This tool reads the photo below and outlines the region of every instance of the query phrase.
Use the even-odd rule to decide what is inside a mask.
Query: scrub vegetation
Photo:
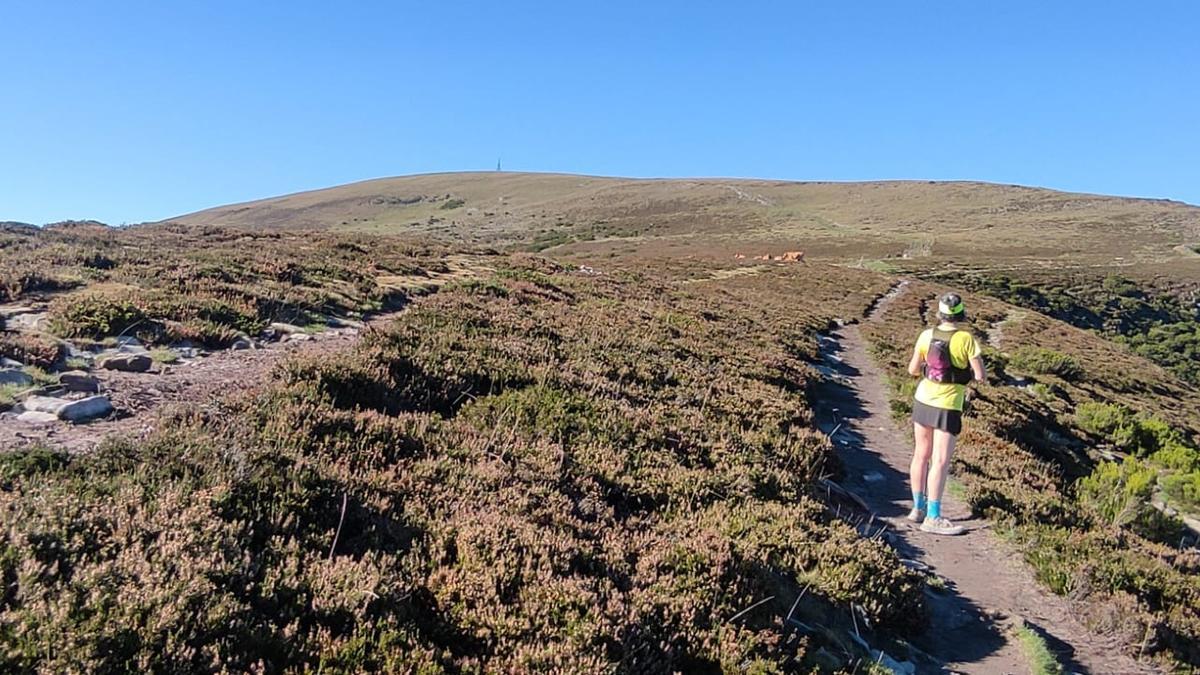
[[[43,672],[879,672],[897,659],[921,660],[907,642],[924,637],[936,600],[962,591],[897,554],[882,535],[849,516],[832,486],[847,477],[810,406],[821,370],[819,333],[860,316],[903,275],[920,277],[861,330],[894,390],[892,412],[907,416],[914,383],[903,369],[935,295],[949,284],[966,295],[992,379],[973,398],[950,486],[1020,550],[1037,580],[1075,605],[1085,624],[1130,655],[1183,671],[1200,667],[1200,557],[1179,517],[1200,507],[1200,384],[1194,256],[1176,249],[1195,238],[1200,209],[1173,202],[1102,197],[980,183],[798,183],[729,180],[649,181],[496,172],[387,179],[192,214],[168,223],[113,229],[89,222],[38,228],[0,223],[0,301],[11,324],[41,316],[39,331],[0,326],[0,356],[19,361],[42,387],[66,368],[90,369],[88,357],[134,336],[159,363],[148,373],[118,373],[127,382],[223,357],[191,355],[238,344],[246,334],[278,350],[248,351],[270,376],[205,399],[167,407],[146,435],[107,438],[95,451],[73,454],[47,444],[0,454],[0,671]],[[332,321],[403,306],[394,322],[353,323],[354,337],[321,342]],[[1029,631],[1031,665],[1055,673],[1042,635]],[[19,403],[25,385],[4,385],[0,408]],[[803,251],[805,264],[754,259]],[[1119,263],[1122,276],[1094,272]]]
[[[152,344],[186,340],[212,347],[226,346],[243,334],[255,335],[273,321],[304,324],[316,317],[356,315],[376,309],[401,296],[403,290],[380,285],[379,278],[446,273],[445,252],[395,240],[353,235],[252,232],[211,227],[154,226],[114,230],[95,223],[69,223],[43,228],[0,228],[0,302],[28,302],[50,297],[48,326],[61,337],[93,339],[125,334]],[[38,364],[58,358],[50,344],[22,344],[31,336],[5,334],[4,355],[29,353]]]
[[[783,672],[849,667],[866,656],[847,634],[856,621],[873,641],[910,635],[924,624],[923,577],[903,566],[885,542],[864,538],[827,507],[813,481],[838,469],[827,438],[814,430],[806,396],[817,333],[834,318],[826,310],[849,300],[864,305],[885,283],[829,267],[824,274],[679,285],[632,273],[590,277],[538,258],[497,258],[490,278],[454,284],[418,301],[388,329],[368,332],[350,352],[288,359],[260,389],[224,402],[218,412],[178,411],[148,439],[112,441],[81,457],[39,448],[0,456],[0,573],[7,589],[0,603],[0,660],[6,670],[358,671]],[[804,304],[775,302],[751,303],[766,287],[791,288]]]

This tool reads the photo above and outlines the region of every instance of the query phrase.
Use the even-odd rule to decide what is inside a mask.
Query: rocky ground
[[[248,388],[261,380],[280,357],[294,352],[336,350],[351,344],[367,323],[331,318],[322,331],[276,323],[257,337],[244,336],[228,349],[209,351],[188,343],[150,348],[129,337],[93,344],[62,341],[67,357],[50,369],[35,368],[8,358],[0,366],[0,384],[8,394],[9,410],[0,413],[0,448],[13,449],[34,444],[50,444],[77,452],[90,450],[109,434],[142,434],[150,428],[162,408],[178,403],[213,401],[237,389]],[[44,335],[44,308],[30,305],[0,307],[8,329]],[[388,320],[392,313],[375,316],[370,323]]]

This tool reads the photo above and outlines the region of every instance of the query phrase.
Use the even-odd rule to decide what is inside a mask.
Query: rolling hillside
[[[1174,260],[1194,254],[1190,247],[1200,242],[1200,208],[1177,202],[1058,192],[1045,189],[971,182],[900,181],[849,183],[716,179],[624,179],[555,174],[491,172],[434,174],[381,179],[216,208],[170,219],[182,224],[291,229],[315,228],[424,236],[483,245],[520,245],[531,249],[591,255],[727,257],[783,248],[800,248],[817,257],[890,258],[928,256],[978,260],[1037,260],[1076,265]]]
[[[86,223],[0,227],[0,351],[9,380],[0,394],[0,574],[0,669],[21,672],[152,670],[302,672],[1022,672],[1032,660],[1022,644],[1039,644],[1056,672],[1160,672],[1200,666],[1200,396],[1200,254],[1200,207],[977,183],[798,183],[732,180],[638,180],[483,172],[385,179],[221,208],[127,229]],[[946,507],[971,530],[963,539],[931,539],[907,522],[907,411],[914,381],[903,373],[912,338],[930,319],[930,300],[951,287],[964,293],[991,375],[977,387]],[[61,412],[99,398],[109,407],[84,424]],[[753,258],[803,249],[808,264]]]

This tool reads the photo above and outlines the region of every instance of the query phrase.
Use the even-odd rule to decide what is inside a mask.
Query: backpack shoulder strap
[[[933,327],[931,335],[931,340],[941,340],[949,343],[957,333],[961,331],[961,329],[956,329],[949,331],[943,330],[939,327]]]

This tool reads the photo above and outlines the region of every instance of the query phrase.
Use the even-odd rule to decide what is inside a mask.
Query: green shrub
[[[1104,439],[1122,450],[1142,456],[1148,456],[1159,451],[1184,445],[1183,434],[1166,422],[1156,417],[1145,415],[1136,415],[1124,406],[1087,401],[1078,405],[1075,412],[1075,420],[1080,429]]]
[[[1046,384],[1038,382],[1030,385],[1029,390],[1041,401],[1047,403],[1051,402],[1057,399],[1057,396],[1053,388]]]
[[[459,208],[465,205],[465,200],[458,198],[453,198],[444,202],[440,207],[441,210],[451,210]]]
[[[891,394],[889,401],[892,417],[898,420],[904,420],[912,414],[912,403],[915,392],[920,380],[905,373],[901,374],[888,375],[886,379]]]
[[[1049,349],[1039,347],[1023,346],[1013,351],[1009,358],[1008,364],[1013,368],[1035,374],[1052,374],[1067,380],[1073,380],[1079,378],[1084,372],[1082,367],[1076,359],[1069,355]]]
[[[1147,464],[1128,456],[1123,462],[1102,462],[1091,474],[1080,481],[1077,488],[1077,495],[1080,503],[1104,523],[1117,526],[1126,526],[1146,517],[1154,509],[1149,503],[1157,482],[1157,472]]]
[[[1150,456],[1151,462],[1170,470],[1180,472],[1188,472],[1200,470],[1200,452],[1193,448],[1177,443],[1172,443],[1166,445]]]
[[[149,355],[154,362],[164,364],[173,364],[179,362],[179,354],[173,350],[168,348],[151,349]]]
[[[98,338],[104,336],[118,334],[144,321],[146,317],[142,308],[129,298],[122,298],[109,294],[86,292],[57,299],[51,306],[50,313],[51,326],[56,333],[65,337],[85,337]]]
[[[1163,480],[1164,491],[1176,503],[1190,510],[1200,509],[1200,470],[1194,470],[1189,472],[1165,476]]]
[[[1065,671],[1062,665],[1050,649],[1044,637],[1027,624],[1023,623],[1016,629],[1018,640],[1029,664],[1032,675],[1060,675]]]

